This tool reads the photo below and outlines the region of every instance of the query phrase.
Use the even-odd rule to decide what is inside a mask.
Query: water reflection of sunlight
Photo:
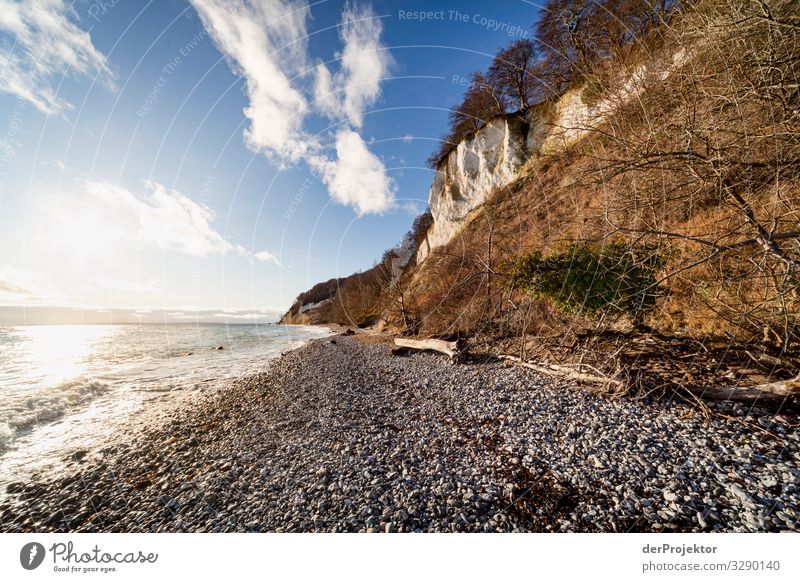
[[[25,345],[22,352],[29,360],[32,375],[41,379],[47,385],[55,385],[80,376],[86,373],[90,356],[100,342],[115,331],[113,326],[91,325],[56,325],[52,326],[36,326],[24,328],[23,333]]]

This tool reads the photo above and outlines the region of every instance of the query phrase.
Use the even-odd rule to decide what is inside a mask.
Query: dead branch
[[[611,385],[621,388],[625,385],[621,381],[601,374],[594,368],[589,366],[583,365],[577,370],[567,366],[548,363],[536,364],[524,361],[517,357],[509,355],[500,355],[499,358],[509,361],[519,366],[534,370],[543,374],[556,377],[569,378],[581,382],[585,382],[594,384]],[[590,373],[579,371],[583,367],[592,369],[596,373]]]
[[[783,399],[795,396],[800,396],[800,375],[791,380],[786,380],[767,383],[750,386],[734,387],[713,387],[696,390],[701,397],[708,399],[721,400],[733,400],[742,401]]]
[[[434,351],[448,355],[453,360],[459,359],[464,354],[456,341],[450,342],[442,340],[433,339],[419,340],[398,337],[394,339],[394,343],[399,347],[422,351],[429,350]]]

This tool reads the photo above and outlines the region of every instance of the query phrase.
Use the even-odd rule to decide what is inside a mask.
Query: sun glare
[[[74,262],[84,264],[92,259],[105,256],[109,250],[109,237],[110,233],[108,224],[104,224],[96,214],[88,212],[71,212],[54,221],[55,232],[48,233],[49,240],[56,241],[58,246],[57,251],[66,255]]]
[[[54,325],[52,326],[35,326],[24,328],[26,343],[24,353],[29,355],[33,375],[39,376],[47,385],[57,385],[87,373],[89,358],[99,342],[114,332],[114,326],[90,325]]]

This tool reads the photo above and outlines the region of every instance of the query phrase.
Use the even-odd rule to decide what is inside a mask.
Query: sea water
[[[56,470],[76,451],[90,449],[96,444],[117,436],[128,417],[188,392],[213,390],[232,378],[265,369],[271,359],[312,339],[329,333],[326,329],[302,326],[202,324],[167,324],[163,325],[67,325],[0,327],[0,494],[9,482],[25,479],[29,474]]]

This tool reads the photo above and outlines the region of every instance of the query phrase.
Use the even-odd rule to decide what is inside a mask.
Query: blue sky
[[[473,70],[486,68],[497,48],[530,34],[538,11],[536,3],[517,0],[486,2],[239,0],[101,0],[66,2],[59,0],[0,0],[0,301],[0,305],[36,308],[52,304],[89,310],[125,309],[176,313],[203,310],[245,319],[258,313],[271,314],[288,306],[297,294],[319,281],[370,267],[385,249],[397,243],[426,205],[432,172],[424,163],[447,127],[447,109],[459,102],[464,86],[458,82]]]

